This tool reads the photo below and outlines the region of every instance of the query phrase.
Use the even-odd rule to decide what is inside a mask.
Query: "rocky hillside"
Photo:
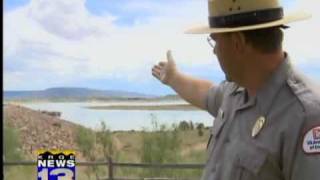
[[[22,151],[24,156],[31,160],[35,160],[37,154],[36,150],[41,149],[71,149],[76,151],[76,159],[80,161],[88,161],[104,159],[102,149],[102,145],[97,142],[91,150],[95,160],[88,157],[84,158],[78,145],[76,142],[76,138],[79,133],[79,125],[69,122],[52,115],[51,113],[32,110],[21,106],[9,104],[3,106],[5,123],[17,130],[19,134],[22,147]],[[132,132],[128,131],[120,132],[112,132],[112,139],[111,139],[113,151],[114,152],[113,156],[116,161],[129,162],[139,162],[141,159],[141,153],[143,146],[142,138],[144,135],[148,137],[157,137],[150,133],[134,131]],[[194,129],[189,131],[181,131],[179,136],[181,137],[181,154],[185,160],[181,162],[202,162],[205,156],[205,151],[209,135],[209,130],[205,129],[203,131],[203,136],[198,136],[198,130]],[[85,135],[83,136],[87,137],[89,136]]]
[[[4,115],[4,120],[9,126],[14,128],[18,130],[22,147],[23,154],[27,157],[34,157],[36,154],[36,150],[41,149],[67,149],[78,150],[77,145],[75,140],[76,136],[75,131],[79,125],[74,124],[56,117],[26,108],[21,106],[13,105],[3,105]]]

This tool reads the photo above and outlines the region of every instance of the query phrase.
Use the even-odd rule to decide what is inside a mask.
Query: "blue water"
[[[178,124],[179,122],[184,120],[189,121],[193,121],[193,123],[204,123],[205,126],[212,126],[213,118],[207,112],[203,111],[169,111],[161,110],[157,111],[143,110],[103,110],[89,109],[84,107],[90,106],[105,105],[108,103],[26,103],[22,105],[30,108],[36,110],[40,110],[57,111],[62,112],[61,118],[66,120],[72,122],[88,127],[96,129],[100,126],[100,121],[104,121],[109,129],[114,130],[133,130],[152,129],[152,120],[156,120],[160,124],[165,124],[171,126],[173,123]]]

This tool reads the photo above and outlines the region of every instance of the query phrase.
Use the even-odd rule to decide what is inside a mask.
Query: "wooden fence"
[[[124,177],[120,178],[118,177],[114,177],[114,168],[117,167],[121,167],[142,168],[155,168],[162,169],[166,168],[177,169],[200,169],[204,168],[204,164],[162,164],[140,163],[127,163],[113,162],[111,158],[110,158],[106,161],[84,162],[76,162],[76,166],[107,166],[108,170],[108,177],[100,177],[96,176],[97,180],[142,180],[140,179],[147,180],[177,180],[177,178],[147,178],[128,178]],[[15,162],[5,162],[4,161],[3,166],[37,166],[37,161],[17,161]],[[179,178],[179,180],[197,180],[197,178]]]

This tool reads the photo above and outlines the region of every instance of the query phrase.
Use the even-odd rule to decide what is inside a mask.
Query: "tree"
[[[101,144],[103,149],[104,157],[107,158],[108,156],[112,156],[114,152],[113,151],[112,135],[111,132],[107,127],[104,121],[101,121],[100,124],[100,128],[98,132],[97,133],[97,143]]]
[[[90,130],[81,126],[77,129],[76,143],[77,141],[78,146],[83,154],[84,156],[89,157],[90,155],[91,149],[92,151],[94,146],[95,140],[95,134]]]
[[[204,129],[204,124],[202,123],[197,123],[196,127],[199,131],[199,129]]]
[[[198,129],[198,134],[199,136],[203,136],[203,134],[204,134],[202,129]]]
[[[181,121],[179,124],[179,129],[183,131],[188,130],[190,129],[189,124],[187,121]]]
[[[79,126],[77,130],[76,141],[80,150],[86,158],[87,158],[91,161],[94,161],[95,159],[94,149],[95,150],[96,137],[95,133],[91,130],[81,126]],[[90,176],[91,172],[90,168],[87,168],[85,171],[86,175],[90,180]],[[93,169],[94,171],[94,168]]]
[[[191,121],[189,121],[189,126],[190,130],[193,130],[194,128],[193,122]]]
[[[198,134],[199,136],[203,136],[204,132],[203,134],[204,124],[202,123],[198,123],[197,126]]]
[[[143,143],[141,154],[141,162],[146,163],[177,163],[180,159],[180,155],[181,141],[179,138],[179,133],[177,129],[173,125],[173,129],[168,128],[164,125],[159,126],[156,121],[152,121],[153,127],[151,132],[146,131],[142,133],[142,145]],[[143,171],[142,176],[170,176],[172,175],[170,170],[163,170],[159,171],[159,169],[147,169]]]

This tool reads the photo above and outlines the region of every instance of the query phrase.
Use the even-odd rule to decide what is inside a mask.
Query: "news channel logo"
[[[38,180],[75,180],[75,175],[76,177],[75,170],[76,165],[75,156],[75,151],[71,150],[38,150],[37,166],[38,172]]]

